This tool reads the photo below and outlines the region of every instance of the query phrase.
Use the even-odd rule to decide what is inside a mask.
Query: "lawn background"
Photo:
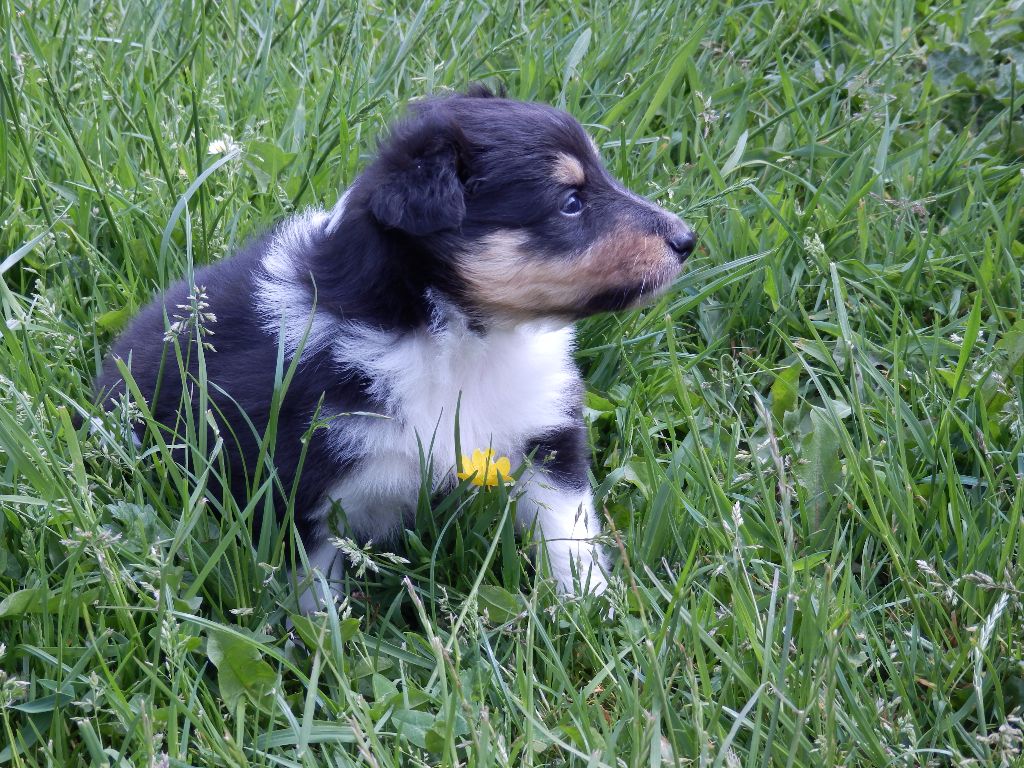
[[[912,2],[908,0],[421,3],[242,0],[178,3],[0,0],[0,643],[0,766],[405,766],[409,765],[994,766],[1019,764],[1024,683],[1021,564],[1024,442],[1022,279],[1024,19],[1021,2]],[[424,498],[420,533],[402,542],[406,565],[372,551],[341,612],[297,625],[302,644],[285,636],[287,531],[252,544],[248,531],[266,493],[244,510],[219,504],[167,460],[166,445],[143,451],[74,429],[102,355],[129,316],[189,266],[219,259],[276,218],[309,204],[330,205],[373,151],[375,138],[408,99],[482,80],[506,85],[511,96],[561,105],[590,127],[610,168],[632,188],[687,217],[700,233],[700,247],[678,289],[650,310],[584,322],[578,359],[586,375],[595,485],[618,564],[608,601],[560,600],[522,562],[505,493],[458,493],[431,513]]]

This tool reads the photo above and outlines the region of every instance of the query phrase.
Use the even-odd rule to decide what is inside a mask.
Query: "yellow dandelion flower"
[[[475,449],[471,457],[465,455],[461,456],[461,469],[457,474],[460,480],[471,479],[473,483],[479,486],[493,487],[514,480],[510,474],[511,466],[509,458],[503,456],[496,459],[494,451],[490,449],[485,450]]]

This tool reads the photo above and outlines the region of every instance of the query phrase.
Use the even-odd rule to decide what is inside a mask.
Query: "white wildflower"
[[[207,154],[212,155],[218,155],[227,154],[240,148],[239,146],[229,135],[225,134],[220,139],[216,139],[210,142],[207,149]]]

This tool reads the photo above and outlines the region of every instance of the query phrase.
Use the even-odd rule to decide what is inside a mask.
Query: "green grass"
[[[0,766],[410,766],[1018,766],[1023,702],[1024,319],[1022,312],[1024,17],[1019,3],[902,0],[566,2],[373,4],[244,0],[191,4],[0,0],[0,714]],[[593,129],[609,167],[633,188],[688,217],[702,244],[678,290],[647,311],[584,322],[579,360],[586,374],[595,484],[618,565],[608,600],[561,600],[524,564],[503,493],[459,494],[421,513],[420,534],[406,536],[403,565],[376,554],[341,614],[297,625],[303,644],[285,635],[287,530],[253,544],[248,527],[263,507],[222,509],[156,448],[145,454],[72,428],[104,351],[128,317],[189,266],[219,259],[268,222],[306,204],[331,204],[373,150],[374,138],[407,99],[481,79],[505,83],[511,95],[562,105]],[[240,154],[208,154],[213,141],[237,143]]]

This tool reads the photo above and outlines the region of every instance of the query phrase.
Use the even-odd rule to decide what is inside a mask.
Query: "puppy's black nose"
[[[687,227],[683,226],[676,232],[666,237],[666,242],[677,255],[680,262],[683,262],[694,250],[697,238],[694,232]]]

